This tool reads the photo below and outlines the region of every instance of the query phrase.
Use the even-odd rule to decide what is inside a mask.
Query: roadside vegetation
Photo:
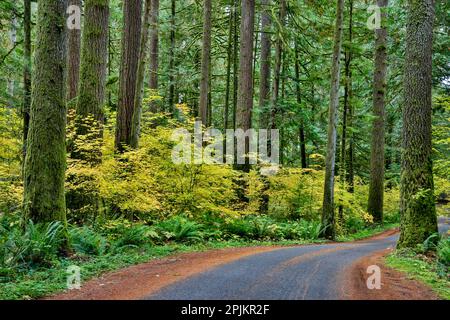
[[[440,240],[438,235],[434,235],[423,244],[414,249],[401,249],[390,255],[386,259],[387,265],[405,273],[411,278],[427,284],[443,299],[450,300],[450,237],[444,235]]]

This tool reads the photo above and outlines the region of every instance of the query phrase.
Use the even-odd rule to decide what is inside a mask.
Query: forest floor
[[[188,300],[195,299],[233,300],[242,299],[285,299],[290,300],[307,299],[398,299],[403,300],[426,299],[439,299],[439,296],[423,283],[411,279],[403,273],[386,266],[384,257],[393,251],[398,237],[398,230],[391,230],[370,238],[346,243],[329,243],[286,247],[272,246],[223,249],[203,252],[177,254],[109,273],[84,283],[81,290],[68,291],[46,298],[59,300],[86,299],[106,300],[127,299],[184,299]],[[382,278],[382,290],[368,290],[366,283],[368,277],[367,266],[376,265],[380,267]]]

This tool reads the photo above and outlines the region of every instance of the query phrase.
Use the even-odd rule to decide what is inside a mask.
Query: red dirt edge
[[[354,263],[345,269],[340,280],[341,284],[341,299],[346,300],[440,300],[439,296],[430,288],[424,284],[415,280],[409,279],[406,274],[386,266],[385,261],[385,256],[392,252],[390,248],[358,260]],[[381,290],[369,290],[366,283],[370,274],[367,273],[367,268],[372,265],[376,265],[380,267],[381,271]]]

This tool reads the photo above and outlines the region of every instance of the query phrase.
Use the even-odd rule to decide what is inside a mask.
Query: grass
[[[66,271],[69,266],[76,265],[81,268],[81,272],[82,282],[98,277],[107,272],[150,261],[154,259],[161,258],[177,253],[198,252],[214,249],[257,246],[269,246],[273,245],[282,246],[287,246],[316,243],[324,243],[324,240],[309,240],[305,241],[293,240],[274,241],[242,240],[232,240],[228,241],[211,241],[202,243],[190,244],[186,244],[174,243],[156,246],[149,244],[137,248],[129,247],[123,249],[120,252],[97,256],[88,256],[81,258],[64,259],[60,260],[51,268],[44,268],[32,270],[26,273],[20,274],[11,281],[0,283],[0,300],[36,299],[66,290],[66,280],[67,276]],[[360,232],[352,237],[346,238],[352,240],[359,239],[370,236],[393,227],[392,225],[387,225],[382,227],[372,228],[364,232]]]
[[[413,252],[406,251],[402,252],[399,251],[390,255],[386,259],[386,264],[391,267],[407,274],[409,278],[422,282],[429,286],[443,299],[450,300],[450,275],[447,270],[434,259],[422,259]]]

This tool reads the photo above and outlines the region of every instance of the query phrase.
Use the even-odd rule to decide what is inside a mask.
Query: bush
[[[48,266],[52,265],[56,258],[63,241],[63,225],[59,222],[55,222],[47,224],[35,224],[30,220],[25,227],[25,232],[22,232],[21,228],[17,226],[7,230],[5,227],[0,225],[0,267],[5,268],[14,268],[23,269],[32,268],[40,266]]]
[[[155,229],[145,225],[134,225],[129,228],[125,229],[122,235],[115,244],[116,247],[133,246],[139,246],[161,239]]]
[[[97,256],[102,255],[106,252],[108,247],[108,243],[104,237],[87,226],[77,228],[72,228],[69,232],[70,244],[77,254],[88,255],[92,255]]]
[[[184,242],[193,242],[203,240],[204,236],[202,232],[203,225],[193,221],[191,221],[183,217],[175,217],[168,220],[162,222],[158,224],[158,228],[163,236],[168,240],[172,240]]]
[[[441,263],[448,267],[450,266],[450,239],[449,237],[445,237],[440,240],[440,241],[437,246],[437,255],[440,263]]]

